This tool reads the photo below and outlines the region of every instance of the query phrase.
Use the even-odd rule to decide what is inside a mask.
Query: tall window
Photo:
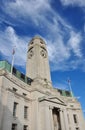
[[[17,124],[12,124],[12,129],[10,130],[17,130]]]
[[[24,125],[23,128],[23,130],[27,130],[28,126],[26,125]]]
[[[27,120],[28,114],[28,107],[26,106],[24,106],[24,118],[26,118]]]
[[[76,114],[73,115],[74,121],[74,123],[78,123],[77,116]]]
[[[17,109],[17,107],[18,103],[16,102],[14,102],[13,111],[13,116],[16,117]]]

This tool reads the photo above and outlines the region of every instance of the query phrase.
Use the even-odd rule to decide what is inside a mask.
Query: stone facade
[[[28,46],[27,59],[26,72],[26,76],[13,69],[13,73],[11,76],[10,70],[10,66],[8,70],[8,65],[7,63],[7,67],[1,64],[0,69],[0,130],[85,130],[85,124],[80,103],[75,99],[77,98],[70,96],[72,95],[66,96],[62,95],[61,92],[63,92],[57,89],[53,88],[50,76],[50,71],[49,67],[48,56],[45,42],[40,38],[38,37],[34,37],[31,41]]]

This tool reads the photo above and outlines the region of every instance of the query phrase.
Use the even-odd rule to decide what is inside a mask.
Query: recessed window
[[[34,42],[33,41],[29,44],[33,44]]]
[[[25,75],[21,73],[21,77],[24,81],[25,79]]]
[[[69,91],[65,91],[66,95],[67,96],[71,96],[70,92]]]
[[[13,74],[16,74],[17,70],[13,67]]]
[[[41,46],[41,48],[45,50],[46,51],[48,51],[44,48],[46,47]]]
[[[28,94],[23,93],[23,96],[26,96]]]
[[[23,130],[27,130],[28,126],[26,125],[24,125],[23,128]]]
[[[27,119],[28,115],[28,107],[26,106],[24,106],[24,118]]]
[[[17,113],[17,107],[18,103],[16,102],[14,102],[13,109],[13,116],[16,117]]]
[[[31,59],[34,54],[33,50],[30,50],[28,54],[28,58]]]
[[[12,124],[12,129],[10,130],[17,130],[17,124]]]
[[[80,130],[78,126],[76,129],[76,130]]]
[[[31,83],[33,80],[31,78],[27,78],[27,84],[31,85]]]
[[[28,51],[32,50],[33,48],[34,47],[30,47]]]
[[[41,44],[44,44],[43,41],[40,41]]]
[[[58,91],[62,96],[62,90],[58,89]]]
[[[15,88],[13,88],[13,91],[16,92],[18,90]]]
[[[77,116],[76,114],[73,115],[74,123],[78,123]]]

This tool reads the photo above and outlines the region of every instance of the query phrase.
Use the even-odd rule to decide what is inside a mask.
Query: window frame
[[[14,102],[13,107],[13,117],[17,117],[17,107],[18,103],[16,102]]]
[[[28,129],[28,125],[24,125],[23,128],[23,130],[27,130]]]
[[[77,124],[78,122],[77,114],[73,114],[74,123]]]
[[[28,106],[24,106],[24,119],[27,119],[28,117]]]
[[[16,123],[12,123],[12,127],[11,130],[17,130],[17,124]]]

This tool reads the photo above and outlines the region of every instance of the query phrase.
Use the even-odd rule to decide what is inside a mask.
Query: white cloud
[[[12,57],[12,51],[14,46],[16,46],[15,60],[15,64],[25,66],[26,57],[27,47],[28,42],[29,38],[28,36],[28,38],[24,37],[20,38],[22,37],[20,37],[16,34],[14,29],[10,26],[8,27],[7,27],[5,31],[0,31],[0,49],[1,53],[7,57],[8,61],[10,61],[11,63]]]
[[[14,18],[18,21],[24,22],[27,23],[26,19],[27,20],[31,19],[37,24],[38,21],[36,20],[38,19],[43,15],[41,14],[45,13],[45,11],[49,10],[50,6],[50,0],[17,0],[15,1],[6,1],[2,2],[4,3],[4,6],[2,8],[5,12],[5,13],[9,14],[12,18]],[[5,7],[5,11],[4,9]]]
[[[70,5],[74,6],[85,7],[85,0],[61,0],[62,4],[67,6]]]
[[[22,21],[27,24],[31,24],[29,22],[30,18],[34,24],[34,26],[39,26],[39,29],[43,32],[44,32],[45,38],[47,42],[47,44],[49,55],[50,62],[51,62],[53,66],[51,66],[52,70],[63,70],[76,69],[81,62],[82,65],[83,61],[84,60],[80,61],[80,58],[82,58],[81,42],[82,38],[81,33],[75,32],[74,28],[57,13],[57,12],[55,13],[50,4],[50,1],[52,0],[18,0],[10,2],[8,1],[4,2],[5,6],[4,4],[5,10],[3,10],[13,18],[17,20],[22,22]],[[26,51],[27,43],[29,39],[29,37],[22,37],[18,36],[13,28],[14,27],[9,27],[4,31],[6,32],[0,32],[0,42],[3,49],[0,49],[0,50],[4,55],[4,51],[6,56],[10,56],[11,54],[12,47],[15,45],[17,46],[16,53],[16,64],[21,65],[25,64],[26,58]],[[75,54],[76,58],[76,60],[73,59],[69,59],[73,56],[72,52]],[[51,16],[50,20],[47,18],[48,14],[49,12]],[[68,37],[67,41],[63,39],[67,38]],[[71,60],[69,63],[68,60]],[[9,44],[9,48],[8,50],[8,46]],[[63,1],[65,0],[61,0]]]
[[[54,43],[52,41],[48,41],[48,51],[50,59],[51,62],[58,63],[62,62],[66,60],[70,57],[70,54],[66,45],[65,46],[62,38],[60,35],[59,35]],[[50,42],[51,42],[51,43],[50,44]]]
[[[80,65],[82,65],[83,61],[82,59],[78,59],[78,57],[81,58],[82,54],[81,55],[81,50],[79,49],[80,47],[80,43],[81,39],[80,34],[75,34],[74,36],[74,32],[73,35],[71,32],[70,36],[71,35],[69,40],[68,40],[66,45],[63,40],[63,36],[62,36],[58,33],[56,33],[56,39],[55,37],[54,42],[50,39],[46,39],[47,45],[49,56],[50,61],[52,65],[51,68],[51,70],[64,70],[62,71],[66,70],[79,68],[77,67]],[[16,47],[15,60],[15,64],[22,66],[26,67],[25,66],[26,60],[27,49],[27,45],[30,38],[28,37],[29,38],[25,37],[22,37],[18,36],[13,28],[13,27],[10,26],[6,28],[4,32],[2,31],[0,31],[0,50],[3,55],[7,56],[7,58],[11,63],[12,57],[12,50],[15,45]],[[72,60],[69,63],[68,61],[72,55],[71,51],[73,50],[74,51],[77,57],[77,60],[70,59]],[[74,45],[74,42],[77,41],[77,40],[73,40],[75,35],[75,38],[76,39],[77,36],[78,39],[78,42],[76,42],[76,45]],[[84,68],[83,69],[84,71]]]
[[[22,0],[10,1],[6,0],[8,1],[3,1],[3,5],[2,7],[3,11],[14,19],[19,22],[22,22],[26,24],[30,24],[29,21],[29,20],[33,20],[32,21],[34,24],[34,26],[38,26],[43,28],[44,26],[46,27],[50,26],[50,24],[49,26],[50,22],[48,18],[47,19],[48,15],[51,16],[51,21],[53,25],[54,23],[54,27],[52,24],[51,30],[55,29],[53,30],[57,29],[56,25],[57,27],[59,23],[57,22],[61,22],[65,27],[66,25],[66,28],[70,28],[72,27],[68,25],[63,19],[63,18],[60,17],[57,12],[55,12],[51,6],[51,0]],[[4,9],[5,7],[5,11]]]
[[[81,48],[81,43],[82,43],[81,41],[82,37],[80,33],[76,33],[72,31],[70,31],[70,35],[68,40],[64,42],[67,42],[65,43],[64,44],[63,36],[59,34],[57,34],[57,36],[54,42],[48,40],[48,46],[47,44],[49,54],[49,58],[52,65],[51,64],[51,69],[54,70],[61,70],[65,71],[66,70],[70,70],[78,68],[80,65],[82,70],[83,70],[84,62],[84,60]]]
[[[72,31],[70,33],[70,38],[68,42],[68,44],[70,48],[71,49],[72,49],[75,54],[75,56],[80,57],[82,57],[82,55],[81,51],[82,53],[81,48],[81,42],[82,38],[80,33],[76,33]]]

